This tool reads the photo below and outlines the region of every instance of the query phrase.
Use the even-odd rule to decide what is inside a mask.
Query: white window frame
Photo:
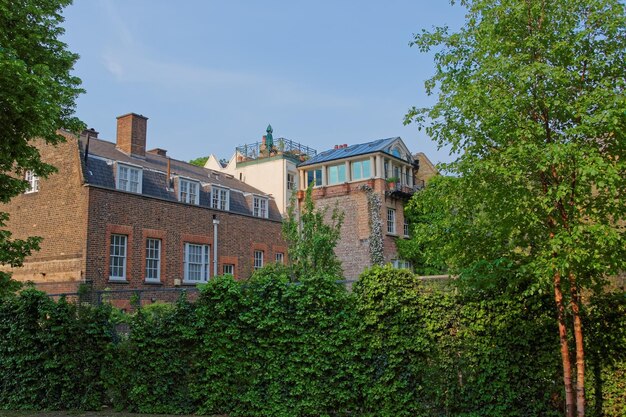
[[[323,180],[322,169],[323,168],[320,167],[316,168],[305,171],[305,175],[307,183],[305,184],[306,188],[311,184],[311,182],[313,183],[313,187],[316,187],[323,186]],[[309,181],[309,173],[312,173],[313,180]]]
[[[127,260],[128,242],[128,236],[121,234],[110,234],[109,251],[109,281],[125,281],[126,279]],[[121,274],[114,274],[114,269],[117,273],[121,268]],[[121,262],[114,262],[114,260],[118,260]]]
[[[145,281],[156,283],[160,282],[161,274],[161,256],[162,240],[157,238],[147,238],[146,240],[145,271]],[[153,271],[155,276],[151,276]]]
[[[179,176],[178,191],[178,200],[185,203],[190,204],[199,205],[200,188],[200,183],[197,181],[180,177]],[[191,192],[193,187],[195,190],[195,194]],[[182,192],[185,187],[185,193]]]
[[[212,186],[211,191],[211,208],[227,211],[229,211],[230,190],[226,188],[217,186]]]
[[[185,242],[184,244],[183,257],[183,283],[188,284],[206,283],[210,277],[210,245],[206,244],[200,244]],[[190,279],[191,265],[200,267],[200,279]],[[192,254],[192,248],[194,251],[199,250],[199,254],[198,252]],[[196,259],[191,259],[192,255],[196,257]]]
[[[116,165],[116,189],[129,192],[140,194],[142,193],[142,185],[143,169],[140,167],[117,162]],[[132,178],[134,174],[137,178]]]
[[[268,218],[269,214],[269,203],[268,198],[257,196],[253,196],[253,214],[255,217]]]
[[[297,190],[297,186],[296,177],[297,177],[296,173],[288,172],[287,175],[287,189],[293,191]]]
[[[222,275],[229,275],[234,276],[234,272],[235,266],[234,264],[223,264],[222,269]],[[229,269],[230,271],[230,272],[226,270]]]
[[[387,233],[390,234],[395,235],[396,233],[396,210],[388,207],[387,210]]]
[[[254,270],[257,270],[262,268],[264,264],[264,251],[260,250],[255,250],[254,253]]]
[[[33,171],[29,170],[25,172],[24,180],[25,179],[29,184],[29,185],[28,189],[24,192],[25,194],[34,193],[39,191],[39,176],[35,175]]]
[[[409,229],[409,223],[405,215],[404,219],[403,228],[403,233],[404,237],[409,237],[410,230]]]
[[[371,163],[369,159],[362,159],[364,160],[352,161],[351,164],[351,177],[353,181],[367,179],[371,178],[371,169],[372,171]],[[364,164],[367,164],[369,172],[367,176],[364,173],[364,167],[363,169]]]
[[[275,262],[278,264],[284,264],[284,253],[280,252],[277,252],[275,255]]]
[[[328,185],[332,185],[341,184],[346,182],[346,176],[345,163],[340,164],[332,165],[327,167],[328,177]],[[341,178],[341,173],[343,173],[343,178]]]

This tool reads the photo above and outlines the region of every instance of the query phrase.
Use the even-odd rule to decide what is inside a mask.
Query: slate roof
[[[169,187],[167,176],[167,157],[154,154],[146,153],[145,159],[132,157],[118,150],[114,143],[91,137],[89,143],[88,157],[86,162],[85,179],[87,183],[106,188],[116,189],[115,178],[115,161],[142,167],[142,195],[149,196],[171,201],[178,201],[177,196],[173,189]],[[170,172],[172,177],[179,176],[199,181],[201,185],[199,206],[210,208],[211,185],[219,186],[230,189],[229,196],[229,212],[252,215],[252,208],[246,200],[246,195],[253,194],[261,196],[269,196],[261,191],[229,175],[170,158]],[[273,199],[268,199],[269,219],[278,220],[282,218]],[[81,159],[84,159],[86,137],[80,136]]]
[[[393,138],[380,139],[365,143],[352,145],[344,148],[327,150],[320,153],[310,159],[299,164],[299,167],[312,165],[335,160],[378,152],[385,152],[392,156],[388,148],[400,137],[391,137]]]

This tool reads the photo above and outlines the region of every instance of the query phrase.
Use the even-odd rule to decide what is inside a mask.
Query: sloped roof
[[[87,183],[107,188],[115,189],[115,161],[132,165],[141,166],[143,170],[142,179],[142,195],[154,197],[171,201],[178,201],[175,192],[168,186],[167,169],[168,158],[163,156],[149,153],[145,153],[145,159],[132,157],[118,150],[114,143],[91,137],[89,141],[88,157],[86,163],[85,179]],[[197,166],[181,161],[170,158],[170,173],[172,177],[179,176],[199,181],[201,185],[200,196],[200,206],[210,207],[210,188],[212,184],[230,189],[229,212],[251,215],[252,211],[244,195],[251,194],[267,196],[264,192],[236,179],[228,174]],[[269,218],[275,220],[282,220],[274,201],[269,199]],[[81,159],[83,158],[86,144],[86,137],[80,136]]]
[[[402,139],[399,137],[391,137],[393,138],[380,139],[365,143],[352,145],[344,148],[326,150],[318,154],[312,158],[299,164],[299,167],[312,165],[335,160],[378,152],[384,152],[390,154],[388,150],[391,145],[396,141]]]

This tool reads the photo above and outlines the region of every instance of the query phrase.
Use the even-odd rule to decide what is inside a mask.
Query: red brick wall
[[[367,185],[375,191],[381,198],[381,210],[380,217],[382,222],[383,240],[383,251],[386,263],[397,258],[396,239],[402,238],[404,217],[403,212],[404,200],[385,196],[385,190],[386,182],[381,179],[370,180],[324,187],[314,189],[313,196],[316,207],[327,208],[327,221],[329,221],[334,206],[345,213],[340,239],[336,247],[335,252],[342,264],[345,279],[357,279],[364,269],[371,266],[371,261],[369,243],[370,233],[368,200],[366,192],[360,189],[363,185]],[[387,208],[396,208],[396,226],[397,236],[392,236],[387,234]]]
[[[21,281],[29,280],[38,283],[48,283],[40,288],[50,288],[50,292],[64,292],[75,289],[85,271],[85,235],[87,190],[82,184],[82,172],[77,140],[67,134],[67,141],[54,147],[45,144],[41,141],[34,142],[41,154],[42,160],[56,167],[58,171],[52,174],[46,179],[40,179],[39,192],[18,195],[8,203],[0,207],[0,211],[9,212],[10,218],[7,227],[13,234],[13,238],[23,239],[29,236],[42,236],[41,250],[28,257],[23,267],[12,270],[14,278]]]
[[[211,276],[213,269],[213,214],[217,215],[220,222],[218,229],[218,273],[221,274],[223,262],[235,264],[235,275],[238,279],[250,277],[253,265],[253,249],[263,244],[266,250],[265,259],[269,261],[274,259],[276,248],[285,246],[281,233],[281,223],[242,215],[221,212],[186,204],[161,200],[154,198],[119,191],[89,187],[88,253],[86,271],[86,276],[94,281],[94,288],[136,288],[154,285],[144,283],[145,261],[145,239],[150,234],[162,236],[162,258],[161,285],[170,287],[174,285],[174,279],[183,279],[183,248],[185,242],[211,244],[210,263]],[[127,283],[108,282],[109,249],[110,241],[107,232],[113,227],[128,227]]]

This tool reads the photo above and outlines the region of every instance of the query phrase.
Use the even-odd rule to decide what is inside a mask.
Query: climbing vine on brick
[[[380,213],[382,205],[380,197],[378,194],[373,192],[372,188],[367,185],[363,185],[360,189],[366,193],[368,205],[370,232],[369,244],[370,250],[370,259],[373,265],[384,265],[383,242],[382,223]]]

